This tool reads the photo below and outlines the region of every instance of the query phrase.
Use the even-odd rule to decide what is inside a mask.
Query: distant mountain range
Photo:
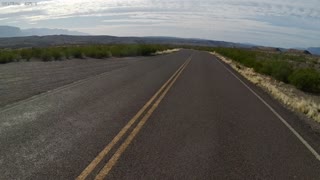
[[[320,55],[320,47],[311,47],[306,49],[312,54],[316,55]]]
[[[105,36],[82,36],[60,35],[51,35],[47,36],[34,36],[18,37],[0,38],[0,48],[15,48],[38,47],[42,47],[68,45],[74,45],[97,44],[165,44],[182,45],[205,46],[209,46],[214,47],[218,46],[225,47],[236,47],[249,48],[250,46],[245,44],[235,43],[220,41],[207,40],[197,39],[173,38],[174,37],[127,37]]]
[[[21,29],[17,27],[7,26],[0,26],[0,48],[13,48],[36,47],[42,47],[58,45],[72,45],[95,44],[120,44],[124,43],[129,44],[150,43],[155,44],[163,44],[186,45],[202,46],[219,47],[230,47],[251,48],[253,47],[263,49],[273,49],[281,51],[287,51],[286,49],[282,48],[263,47],[247,43],[234,43],[230,42],[209,40],[192,38],[187,38],[165,37],[161,36],[153,37],[127,37],[105,36],[91,36],[82,32],[72,31],[61,29],[36,28],[28,29]],[[311,47],[309,48],[299,48],[302,50],[306,50],[315,55],[320,55],[320,47]]]
[[[37,36],[56,35],[62,35],[60,34],[68,35],[89,35],[87,34],[75,31],[71,31],[62,29],[58,29],[40,28],[23,29],[17,28],[19,27],[7,26],[0,26],[0,37],[14,37],[33,36]]]

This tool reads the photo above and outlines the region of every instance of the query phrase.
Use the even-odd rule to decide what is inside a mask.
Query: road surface
[[[0,108],[0,179],[152,179],[320,179],[320,140],[319,135],[303,124],[300,118],[279,104],[260,89],[251,84],[209,53],[191,50],[182,50],[173,54],[144,58],[136,58],[133,63],[114,62],[113,68],[92,76],[83,76],[81,80],[73,78],[74,82],[31,97],[24,100],[6,104]]]

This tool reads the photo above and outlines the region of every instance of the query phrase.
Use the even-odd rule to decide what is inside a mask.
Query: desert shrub
[[[44,61],[51,61],[53,57],[50,51],[46,50],[42,52],[41,55],[41,60]]]
[[[16,58],[16,55],[13,53],[9,51],[1,51],[0,54],[0,63],[4,64],[5,63],[13,62]]]
[[[160,51],[164,50],[168,48],[168,46],[162,45],[142,45],[136,44],[134,45],[114,45],[110,47],[110,53],[113,54],[111,55],[116,57],[133,56],[148,56],[156,52],[156,51]]]
[[[282,81],[286,83],[288,82],[288,79],[292,72],[293,72],[293,68],[291,64],[285,61],[273,60],[267,60],[263,62],[261,67],[257,72],[264,74],[269,75],[280,81]]]
[[[156,48],[152,46],[142,45],[139,47],[139,55],[146,56],[150,55],[155,52],[156,52]]]
[[[83,52],[86,57],[98,58],[98,59],[110,57],[111,55],[111,54],[107,47],[105,46],[86,46],[88,47],[83,47]]]
[[[110,47],[110,50],[112,54],[112,56],[118,57],[122,57],[132,55],[130,56],[137,55],[136,45],[129,46],[127,45],[115,45]]]
[[[174,47],[166,45],[129,44],[119,44],[117,45],[97,45],[75,46],[56,47],[40,48],[36,48],[17,50],[4,50],[0,51],[0,63],[5,63],[14,61],[18,61],[19,59],[23,59],[28,61],[32,58],[40,59],[43,61],[60,60],[64,58],[64,57],[68,59],[72,57],[77,58],[84,58],[84,56],[88,57],[97,58],[107,58],[113,56],[117,57],[134,56],[146,56],[151,55],[157,51],[161,51],[170,48]]]
[[[32,50],[28,49],[22,49],[20,52],[20,54],[21,58],[27,61],[28,61],[32,58],[33,54],[32,56]]]
[[[66,59],[69,59],[71,57],[71,53],[69,48],[65,47],[64,46],[61,50],[63,53]]]
[[[61,60],[63,56],[61,52],[57,49],[53,49],[53,51],[52,49],[50,53],[54,59],[55,60]]]
[[[38,58],[41,59],[42,53],[43,50],[40,48],[33,48],[31,49],[32,53],[32,57]]]
[[[110,51],[108,51],[103,49],[99,50],[98,50],[96,54],[96,58],[106,58],[111,57],[111,55]]]
[[[319,93],[320,91],[320,72],[315,69],[310,68],[306,68],[304,69],[298,69],[293,72],[289,78],[289,80],[290,84],[291,84],[297,87],[297,88],[307,92]]]
[[[72,48],[71,51],[71,55],[75,58],[83,58],[83,53],[80,47],[74,47],[76,48]]]
[[[119,47],[122,45],[114,45],[110,47],[110,51],[112,55],[112,56],[116,57],[120,57],[124,56],[127,52],[124,51],[128,51],[126,49]],[[120,50],[123,49],[122,51]]]
[[[286,82],[287,84],[289,76],[293,73],[293,69],[292,65],[288,62],[284,60],[284,58],[288,58],[280,54],[272,55],[271,54],[272,59],[268,59],[262,58],[260,57],[269,57],[271,56],[267,54],[263,52],[256,52],[251,50],[232,48],[214,48],[215,51],[240,63],[247,67],[252,68],[257,72],[260,73],[271,76],[280,81]]]
[[[296,63],[289,61],[302,62],[307,62],[307,57],[302,55],[298,56],[297,55],[277,54],[268,54],[264,52],[255,52],[250,50],[234,48],[214,48],[212,49],[222,55],[232,59],[240,63],[249,68],[253,68],[256,72],[271,76],[276,79],[285,83],[289,83],[302,90],[306,92],[320,93],[320,72],[313,68],[306,68],[302,69],[295,65]]]
[[[93,57],[94,59],[96,52],[95,48],[90,46],[85,46],[87,47],[83,47],[82,50],[84,56],[89,57]]]
[[[256,69],[259,69],[259,66],[261,66],[261,63],[256,60],[256,55],[257,53],[253,51],[240,49],[232,48],[214,48],[214,50],[221,54],[234,60],[248,67]]]
[[[272,69],[271,76],[280,81],[282,81],[286,83],[288,83],[288,79],[291,74],[292,74],[293,70],[292,66],[288,63],[283,61],[281,62],[282,61],[278,62],[277,62]]]
[[[281,56],[283,57],[281,58],[288,60],[299,62],[306,62],[307,60],[305,55],[292,55],[286,54]]]

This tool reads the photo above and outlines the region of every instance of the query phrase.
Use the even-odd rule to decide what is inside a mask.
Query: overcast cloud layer
[[[94,0],[31,0],[31,2],[37,2],[36,6],[17,5],[7,6],[0,3],[0,25],[6,25],[15,26],[23,28],[60,28],[79,31],[96,35],[139,36],[169,36],[193,38],[198,38],[257,44],[281,47],[301,47],[320,46],[320,0],[268,0]],[[6,2],[26,2],[24,1],[14,0],[8,1],[0,0],[1,3]]]

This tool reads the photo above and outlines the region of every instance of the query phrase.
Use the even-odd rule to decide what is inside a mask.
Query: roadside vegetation
[[[171,46],[165,45],[158,45],[136,44],[127,45],[122,43],[121,45],[97,45],[75,46],[53,47],[43,48],[39,48],[17,49],[9,50],[5,49],[0,51],[0,63],[5,63],[21,61],[29,61],[32,59],[36,59],[44,61],[54,61],[65,60],[73,58],[81,59],[86,58],[95,58],[100,59],[112,57],[140,56],[148,56],[153,54],[159,51],[162,51],[173,48]]]
[[[183,48],[189,48],[210,51],[214,51],[239,63],[247,67],[252,68],[255,72],[270,76],[279,81],[293,85],[303,91],[313,93],[320,93],[320,65],[319,58],[309,55],[284,53],[278,52],[266,52],[249,49],[231,48],[226,48],[218,47],[214,48],[210,47],[196,47],[186,46]],[[0,50],[0,63],[5,63],[17,61],[29,61],[33,59],[44,61],[53,61],[66,60],[74,58],[78,59],[91,58],[102,59],[112,57],[143,56],[147,56],[155,54],[157,52],[175,48],[175,46],[163,45],[137,44],[119,44],[115,45],[104,45],[66,46],[56,47],[38,48],[18,49],[8,50],[6,49]]]
[[[320,74],[319,65],[316,58],[309,55],[298,55],[282,53],[270,53],[257,51],[253,50],[232,48],[213,48],[212,50],[241,64],[247,67],[252,68],[257,72],[266,75],[270,76],[279,81],[293,85],[297,88],[303,91],[313,93],[320,93]]]

